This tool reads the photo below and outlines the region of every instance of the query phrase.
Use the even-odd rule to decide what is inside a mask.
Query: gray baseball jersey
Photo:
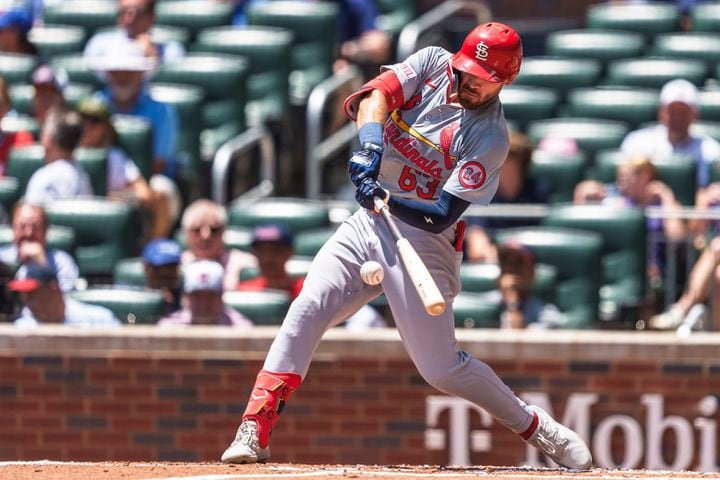
[[[426,312],[399,258],[394,239],[379,215],[360,209],[344,222],[317,254],[310,268],[301,293],[291,306],[265,361],[264,369],[276,372],[295,372],[305,377],[314,351],[325,330],[346,320],[363,305],[381,293],[385,293],[403,342],[411,358],[424,378],[437,389],[468,400],[480,406],[513,431],[522,432],[531,424],[532,416],[525,406],[488,366],[459,349],[454,333],[454,321],[451,304],[460,289],[459,272],[462,254],[457,244],[455,225],[436,235],[414,227],[396,218],[397,226],[422,258],[449,306],[441,316],[433,317]],[[404,106],[392,113],[385,126],[384,136],[385,148],[378,181],[393,195],[430,202],[436,199],[443,189],[470,202],[487,204],[496,191],[499,171],[508,149],[507,131],[500,104],[497,99],[475,111],[468,111],[449,101],[453,86],[449,52],[438,48],[427,48],[416,53],[402,63],[389,66],[402,86]],[[359,273],[362,263],[373,259],[382,265],[386,275],[380,285],[371,286],[363,284]]]

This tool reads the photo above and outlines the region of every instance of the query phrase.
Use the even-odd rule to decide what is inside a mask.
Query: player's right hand
[[[381,159],[383,151],[382,146],[367,142],[362,144],[360,149],[351,156],[348,167],[351,180],[356,187],[360,185],[366,178],[376,180],[379,172]]]

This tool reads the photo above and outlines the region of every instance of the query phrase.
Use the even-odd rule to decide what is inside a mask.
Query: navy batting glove
[[[389,193],[380,186],[377,181],[369,178],[367,178],[357,187],[355,197],[358,203],[364,208],[371,211],[375,211],[374,198],[376,196],[385,200],[386,202],[389,197]]]
[[[366,179],[376,180],[379,172],[381,159],[383,151],[382,146],[369,142],[362,144],[360,149],[352,155],[349,161],[349,170],[350,178],[354,185],[358,186]]]

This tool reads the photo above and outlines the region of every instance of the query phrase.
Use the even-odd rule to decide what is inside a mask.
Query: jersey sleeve
[[[427,79],[431,77],[438,68],[448,63],[450,56],[449,52],[439,47],[428,47],[418,51],[410,56],[403,62],[381,67],[381,71],[392,71],[397,78],[402,88],[403,96],[405,100],[411,98]]]
[[[509,144],[507,138],[499,135],[490,135],[479,141],[471,143],[467,148],[468,153],[462,155],[444,186],[443,190],[461,199],[474,204],[488,205],[496,193],[498,187],[500,170],[509,150]]]

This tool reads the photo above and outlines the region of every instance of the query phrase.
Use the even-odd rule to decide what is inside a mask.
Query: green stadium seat
[[[205,30],[199,33],[193,49],[197,51],[240,55],[248,59],[247,96],[246,113],[249,124],[256,124],[269,119],[280,119],[285,116],[289,103],[289,81],[291,66],[292,35],[289,30],[269,27],[244,26],[242,27],[220,27]]]
[[[138,167],[145,178],[149,179],[151,175],[152,162],[154,158],[153,149],[152,125],[146,119],[134,116],[115,114],[111,120],[114,128],[118,135],[118,146],[123,149]]]
[[[558,95],[554,90],[546,88],[527,86],[510,86],[503,88],[500,94],[500,98],[506,117],[518,123],[522,130],[529,122],[540,119],[553,117],[560,100]]]
[[[404,27],[417,17],[417,6],[415,0],[378,0],[377,3],[379,14],[376,20],[377,28],[387,33],[393,37],[397,36]]]
[[[567,97],[567,103],[563,113],[575,117],[599,118],[622,121],[628,123],[632,129],[645,122],[656,120],[659,103],[659,91],[651,89],[613,87],[597,87],[576,89],[570,92]]]
[[[720,4],[716,2],[708,3],[702,4],[697,4],[691,9],[690,14],[693,30],[698,31],[711,32],[716,33],[720,31]]]
[[[57,225],[50,225],[46,237],[46,246],[49,248],[58,249],[74,255],[76,242],[74,231],[70,228]],[[13,242],[13,236],[12,229],[10,225],[0,226],[0,246],[9,244]]]
[[[39,137],[40,126],[38,122],[35,118],[28,115],[19,114],[12,116],[4,116],[0,122],[3,132],[12,132],[27,131],[37,140]]]
[[[83,302],[108,308],[125,324],[155,324],[163,315],[165,306],[162,292],[154,290],[113,286],[95,286],[86,290],[74,291],[69,293],[70,297]]]
[[[589,6],[586,12],[586,23],[589,28],[598,29],[613,29],[639,32],[649,38],[661,33],[676,31],[679,27],[680,12],[675,4],[651,4],[647,3],[639,4],[606,2]]]
[[[103,82],[88,65],[82,53],[72,53],[68,54],[54,56],[50,61],[51,66],[55,69],[63,69],[67,74],[70,82],[91,85],[97,89],[105,88]]]
[[[162,44],[173,42],[177,42],[186,47],[190,44],[190,34],[189,30],[185,28],[167,25],[159,25],[157,24],[152,27],[150,32],[153,41]]]
[[[523,60],[519,74],[513,85],[524,85],[551,88],[563,93],[571,89],[581,87],[587,87],[595,85],[601,73],[601,65],[599,61],[590,59],[576,59],[545,57],[534,57]]]
[[[695,203],[696,179],[696,165],[690,158],[680,155],[675,155],[668,158],[653,158],[652,160],[658,171],[659,179],[668,185],[673,191],[680,203],[690,206]],[[593,179],[606,183],[614,183],[617,177],[617,168],[626,157],[624,153],[618,150],[601,151],[597,154],[594,167],[591,173]]]
[[[279,223],[285,225],[296,233],[301,231],[329,227],[329,216],[328,209],[324,204],[303,199],[285,198],[269,198],[250,205],[239,202],[233,202],[229,207],[229,224],[235,226],[253,227],[265,223]]]
[[[600,290],[600,311],[608,320],[617,316],[623,306],[636,305],[642,302],[645,282],[646,242],[646,221],[642,210],[636,209],[609,208],[604,205],[566,205],[552,207],[542,222],[543,225],[585,230],[599,233],[603,238],[602,279],[603,286]]]
[[[37,65],[37,60],[35,56],[29,55],[4,53],[0,53],[0,76],[10,85],[21,83],[29,83],[33,72]]]
[[[104,196],[107,194],[108,164],[108,150],[101,148],[90,148],[80,147],[75,150],[74,157],[87,173],[90,179],[94,195],[99,196]]]
[[[34,87],[29,84],[18,84],[10,87],[9,91],[13,108],[19,113],[32,116],[34,113],[32,107],[32,99],[34,95]],[[70,83],[66,87],[63,92],[64,97],[70,106],[74,108],[82,98],[92,94],[94,90],[93,86],[86,84]]]
[[[309,2],[294,0],[281,0],[265,3],[250,4],[246,11],[249,24],[284,28],[292,31],[295,44],[292,49],[292,72],[290,76],[290,99],[292,103],[299,105],[304,104],[311,90],[320,82],[331,75],[337,40],[337,27],[338,5],[328,2]]]
[[[541,181],[549,187],[550,192],[548,200],[550,203],[567,202],[572,201],[574,188],[583,179],[583,175],[585,168],[585,159],[582,153],[570,154],[558,154],[536,149],[532,155],[529,172],[530,176]]]
[[[28,34],[28,38],[33,45],[44,55],[48,57],[63,54],[82,52],[86,38],[84,28],[78,26],[66,25],[57,25],[45,24],[45,25],[33,27]]]
[[[694,135],[705,135],[711,137],[720,143],[720,122],[713,122],[700,121],[692,123],[690,131]]]
[[[612,60],[642,56],[645,44],[645,39],[641,33],[613,30],[579,29],[553,32],[549,33],[546,39],[546,54],[551,56],[584,59],[593,59],[605,62]]]
[[[2,207],[9,216],[15,203],[20,197],[20,186],[18,180],[15,178],[6,176],[4,177],[0,177],[0,207]]]
[[[202,121],[202,108],[204,97],[203,89],[192,85],[170,84],[161,84],[157,83],[150,86],[151,96],[156,100],[174,106],[178,114],[181,134],[178,139],[177,153],[176,157],[185,178],[197,178],[200,168],[200,134],[203,126]]]
[[[498,280],[500,273],[500,268],[498,264],[490,263],[462,263],[460,270],[460,276],[463,292],[488,292],[498,289]],[[545,299],[551,299],[557,276],[557,272],[555,268],[549,265],[536,264],[534,288],[535,293]]]
[[[617,121],[601,119],[575,118],[557,118],[532,122],[528,128],[528,134],[533,142],[537,144],[545,137],[573,138],[582,150],[587,153],[591,164],[595,153],[599,150],[619,147],[629,129],[626,123]]]
[[[162,65],[154,78],[156,82],[174,83],[194,85],[203,88],[206,100],[202,108],[202,126],[210,132],[201,134],[201,153],[209,151],[213,153],[221,145],[245,129],[246,82],[248,67],[246,59],[235,55],[200,53],[191,53],[175,61]],[[208,135],[208,146],[203,145],[206,141]]]
[[[334,228],[324,228],[322,229],[302,231],[297,234],[294,239],[294,249],[296,255],[314,257],[327,240],[335,233],[336,229]]]
[[[117,285],[137,287],[140,288],[145,287],[146,283],[146,277],[142,258],[138,257],[120,259],[113,267],[113,284]]]
[[[707,68],[710,70],[716,66],[720,60],[720,37],[717,33],[691,32],[685,32],[681,33],[671,33],[659,35],[655,37],[652,49],[652,54],[661,57],[672,57],[684,59],[696,59],[705,62]]]
[[[223,300],[225,304],[251,319],[255,325],[280,325],[282,322],[288,310],[290,303],[290,298],[285,292],[275,291],[247,292],[241,291],[228,291],[223,294]]]
[[[23,196],[28,182],[33,173],[43,166],[44,162],[44,148],[39,144],[27,145],[29,146],[16,147],[10,150],[8,161],[6,168],[6,175],[17,179],[21,195]]]
[[[193,0],[186,0],[182,1],[169,1],[156,4],[156,24],[166,25],[183,28],[187,30],[191,40],[197,35],[197,33],[207,28],[216,27],[230,24],[232,19],[232,6],[226,2],[209,2],[201,0],[197,1]]]
[[[490,301],[486,295],[470,292],[460,292],[453,301],[453,310],[455,326],[459,328],[499,328],[500,324],[500,315],[502,310],[500,301],[494,302]]]
[[[313,260],[313,257],[296,255],[289,259],[285,266],[287,274],[292,277],[305,276],[308,272],[311,264]]]
[[[605,81],[608,85],[620,85],[634,87],[641,87],[660,88],[669,81],[678,78],[683,78],[699,86],[703,83],[708,75],[707,67],[703,61],[694,59],[662,58],[649,57],[633,59],[623,59],[614,61],[609,64]]]
[[[720,89],[714,89],[710,90],[699,91],[699,117],[705,121],[720,121]]]
[[[598,315],[598,297],[601,275],[602,238],[598,233],[581,230],[545,226],[512,228],[500,230],[496,236],[497,241],[503,243],[511,239],[527,246],[533,253],[538,262],[554,266],[557,271],[557,281],[553,303],[572,320],[565,324],[564,328],[589,328]]]
[[[89,38],[99,29],[103,27],[108,27],[116,24],[117,12],[117,6],[116,2],[100,0],[64,0],[60,2],[55,2],[51,5],[46,5],[43,11],[43,19],[45,24],[55,24],[76,26],[83,27]]]
[[[119,259],[132,256],[137,238],[133,224],[133,213],[130,206],[122,202],[108,200],[103,198],[93,198],[56,201],[46,205],[46,210],[51,223],[71,227],[75,232],[77,245],[76,256],[81,275],[111,275],[115,264]]]

